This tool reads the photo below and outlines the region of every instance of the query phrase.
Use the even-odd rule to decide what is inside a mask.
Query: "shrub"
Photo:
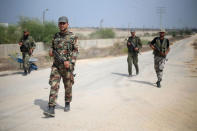
[[[102,39],[110,38],[114,38],[115,36],[115,32],[111,29],[100,29],[90,34],[90,38],[95,39],[101,39],[104,38]]]

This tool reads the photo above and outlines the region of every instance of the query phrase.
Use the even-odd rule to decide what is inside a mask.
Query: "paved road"
[[[140,74],[131,78],[128,77],[127,72],[127,67],[126,56],[98,59],[82,60],[77,63],[76,71],[77,75],[73,89],[73,101],[71,105],[71,111],[66,113],[63,111],[64,105],[64,91],[62,83],[61,86],[58,99],[58,104],[56,108],[56,118],[45,118],[43,115],[43,111],[47,109],[48,96],[50,89],[48,83],[50,69],[43,69],[38,71],[32,72],[32,74],[25,77],[21,75],[21,72],[0,72],[0,131],[87,131],[197,131],[197,87],[196,89],[197,80],[196,74],[191,72],[186,63],[192,61],[194,51],[191,45],[191,43],[197,36],[192,37],[177,42],[173,45],[166,64],[164,74],[162,85],[162,88],[156,88],[156,77],[153,66],[153,57],[152,52],[146,52],[139,56]]]

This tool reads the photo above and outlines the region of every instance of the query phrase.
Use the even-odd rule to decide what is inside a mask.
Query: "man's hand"
[[[130,47],[131,43],[130,42],[127,43]]]
[[[64,61],[64,65],[67,70],[70,66],[70,62],[68,61]]]
[[[29,52],[29,54],[32,54],[33,53],[33,49],[30,49]]]
[[[21,46],[22,44],[22,42],[17,43]]]
[[[51,50],[49,50],[49,56],[52,57],[53,57],[53,51]]]
[[[138,51],[140,49],[136,47],[136,48],[133,49],[136,51]]]
[[[150,43],[150,47],[154,50],[157,49],[152,45]]]
[[[166,56],[166,53],[162,52],[159,53],[163,56]]]

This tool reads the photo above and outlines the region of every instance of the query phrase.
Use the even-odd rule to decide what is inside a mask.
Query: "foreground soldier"
[[[128,70],[130,78],[132,75],[132,64],[134,64],[136,71],[136,75],[140,74],[139,73],[138,61],[138,57],[139,49],[143,47],[142,46],[140,38],[135,35],[135,30],[131,30],[130,33],[131,31],[131,36],[129,37],[127,42],[128,54],[127,63],[128,61]]]
[[[161,86],[160,82],[162,81],[162,78],[164,66],[166,59],[166,57],[170,49],[169,46],[169,40],[165,38],[164,39],[165,34],[165,30],[162,30],[158,33],[160,33],[160,37],[158,37],[154,38],[150,44],[150,46],[153,50],[154,58],[154,66],[157,76],[158,79],[156,83],[158,88],[162,87]]]
[[[33,52],[33,51],[35,48],[36,47],[34,39],[30,36],[28,31],[26,30],[25,29],[23,37],[21,38],[19,43],[20,47],[20,51],[22,52],[23,63],[24,75],[27,75],[27,72],[30,73],[31,69],[30,70],[30,65],[29,60]]]
[[[56,33],[52,41],[52,48],[49,52],[49,55],[54,57],[54,61],[52,66],[50,78],[49,83],[51,87],[48,106],[49,106],[48,110],[44,112],[45,115],[50,117],[54,117],[55,115],[55,111],[56,101],[58,94],[58,92],[61,78],[62,76],[65,90],[65,106],[64,111],[69,111],[70,109],[70,104],[72,97],[72,86],[74,83],[74,79],[73,72],[76,59],[78,52],[78,47],[76,43],[77,42],[77,38],[73,35],[73,33],[68,31],[68,26],[69,26],[68,22],[68,18],[64,16],[63,16],[58,19],[58,24],[60,31],[61,32]]]

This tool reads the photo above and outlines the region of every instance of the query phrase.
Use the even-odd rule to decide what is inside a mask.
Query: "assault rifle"
[[[163,52],[161,50],[157,45],[153,45],[154,47],[159,53],[165,53],[165,51]],[[169,60],[165,57],[167,56],[164,57],[167,62]]]
[[[56,49],[53,48],[53,54],[55,58],[59,64],[64,64],[64,60],[63,59],[56,50]]]
[[[55,58],[59,64],[63,64],[64,66],[64,60],[59,54],[55,48],[53,48],[53,54]],[[69,69],[70,71],[73,75],[75,77],[76,74],[73,74],[73,71],[72,69]],[[54,64],[56,68],[59,68],[58,65],[55,64],[55,61]],[[74,66],[74,65],[73,64],[73,66]]]
[[[130,42],[132,46],[133,47],[135,52],[141,54],[140,52],[138,47],[137,46],[137,44],[135,47],[134,43]],[[137,52],[135,49],[135,48],[138,48]]]

